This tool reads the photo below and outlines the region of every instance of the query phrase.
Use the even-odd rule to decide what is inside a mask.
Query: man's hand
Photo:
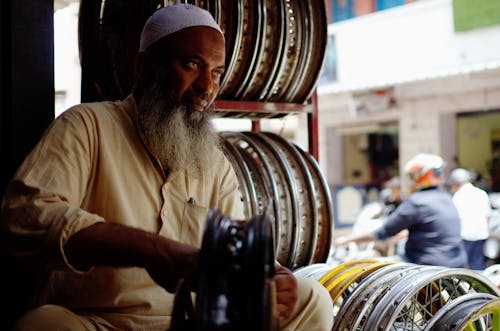
[[[155,255],[151,260],[146,267],[147,271],[155,282],[164,288],[170,293],[174,293],[178,283],[181,279],[185,279],[193,290],[197,276],[199,256],[199,249],[193,246],[174,241],[160,236],[155,242]]]
[[[356,233],[350,234],[338,237],[334,239],[334,245],[341,246],[346,245],[352,242],[357,243],[367,242],[377,240],[377,237],[376,237],[374,232],[368,231],[370,232]]]
[[[282,266],[276,261],[275,266],[276,273],[273,279],[275,283],[277,299],[276,297],[277,311],[279,315],[280,321],[289,317],[296,303],[298,297],[297,282],[296,278],[290,270]]]
[[[334,244],[337,246],[343,246],[349,244],[351,241],[351,236],[345,235],[343,236],[341,236],[334,239]]]

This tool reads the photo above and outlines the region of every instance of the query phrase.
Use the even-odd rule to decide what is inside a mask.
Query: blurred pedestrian
[[[450,191],[453,195],[453,201],[458,210],[461,222],[461,234],[468,257],[468,268],[475,270],[483,270],[485,266],[484,249],[484,244],[489,235],[488,222],[492,210],[488,194],[483,190],[475,186],[471,183],[471,174],[468,170],[461,168],[455,168],[448,177],[447,184]]]
[[[403,195],[401,187],[401,182],[399,176],[394,176],[387,181],[384,185],[385,188],[381,191],[381,196],[385,206],[384,211],[384,216],[390,215],[401,203],[403,199]]]
[[[405,245],[404,253],[394,258],[407,262],[428,265],[436,265],[450,267],[466,267],[467,258],[460,234],[460,219],[457,211],[449,194],[439,187],[444,181],[444,173],[445,163],[441,157],[433,154],[418,154],[405,164],[405,172],[411,180],[411,194],[387,218],[380,227],[373,231],[368,231],[364,233],[348,235],[337,239],[336,244],[345,244],[351,242],[359,242],[390,238],[405,229],[408,229],[408,238]]]

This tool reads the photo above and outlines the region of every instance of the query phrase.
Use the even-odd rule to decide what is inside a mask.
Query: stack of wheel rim
[[[223,147],[237,175],[247,218],[266,210],[273,224],[273,228],[276,257],[281,264],[293,269],[314,263],[325,262],[328,257],[331,243],[333,211],[329,188],[316,160],[307,152],[294,143],[289,142],[277,134],[266,132],[222,132]]]
[[[226,42],[226,71],[220,84],[220,99],[246,101],[303,103],[309,99],[315,86],[325,58],[327,38],[327,21],[324,1],[280,0],[189,0],[181,1],[139,0],[124,1],[118,0],[81,0],[79,27],[80,54],[82,61],[82,86],[92,88],[94,93],[85,93],[84,101],[92,101],[96,99],[114,100],[123,98],[130,93],[133,82],[134,58],[138,50],[140,34],[146,20],[156,9],[172,3],[190,3],[209,10],[224,31]],[[228,112],[221,115],[231,117],[234,113]]]
[[[275,274],[272,230],[270,221],[267,214],[257,215],[246,221],[232,220],[217,209],[211,209],[208,214],[200,254],[200,260],[195,311],[194,315],[195,323],[195,330],[271,330],[274,324],[273,317],[273,311],[275,302],[272,296],[274,288],[270,281],[271,277]]]
[[[469,270],[376,260],[357,260],[334,266],[323,263],[313,264],[295,270],[294,275],[317,279],[330,293],[334,309],[334,330],[344,331],[359,330],[430,330],[434,331],[451,330],[500,330],[500,291],[489,279],[480,273]]]

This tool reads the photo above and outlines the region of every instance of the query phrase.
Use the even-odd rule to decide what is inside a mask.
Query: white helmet
[[[404,170],[411,180],[414,188],[418,190],[433,186],[436,186],[442,182],[444,173],[445,163],[441,157],[437,155],[425,153],[415,155],[411,160],[406,163]]]

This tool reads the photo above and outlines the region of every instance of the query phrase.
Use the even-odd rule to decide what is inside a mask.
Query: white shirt
[[[465,184],[457,190],[453,196],[453,201],[457,208],[461,219],[461,235],[464,240],[473,241],[487,239],[489,234],[488,227],[488,221],[491,211],[491,207],[488,195],[485,191],[474,186],[470,183]]]

